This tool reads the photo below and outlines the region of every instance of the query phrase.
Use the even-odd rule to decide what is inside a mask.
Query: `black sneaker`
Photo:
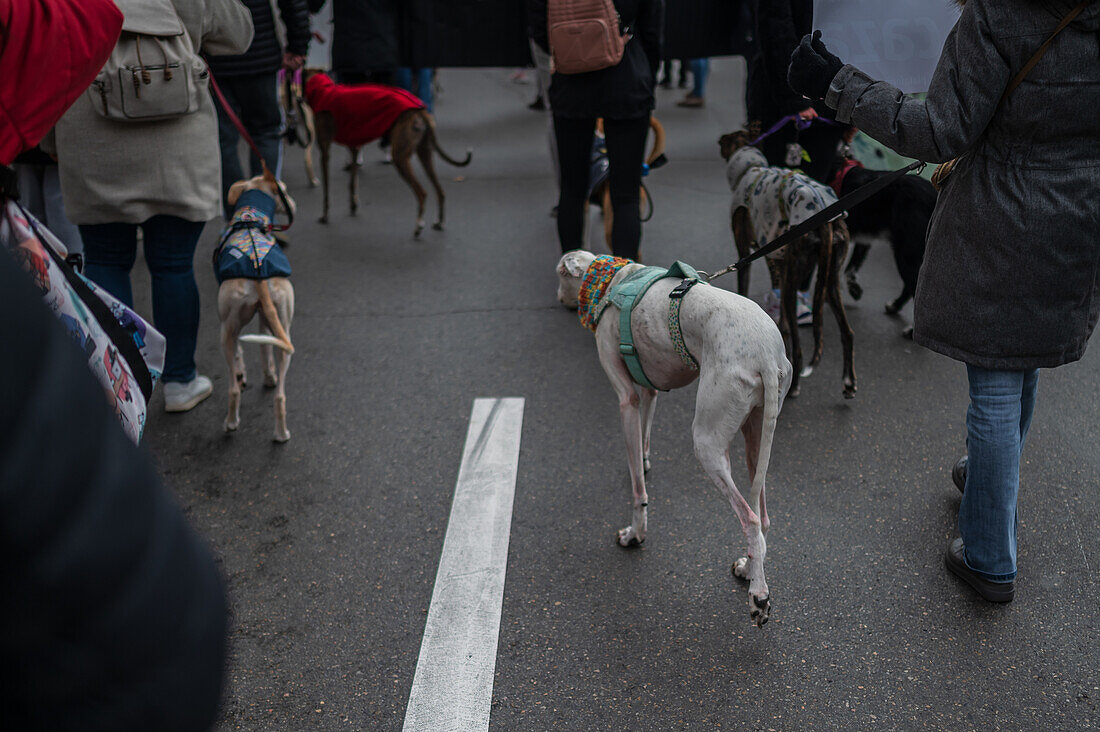
[[[966,565],[964,557],[964,545],[960,536],[950,542],[945,555],[945,565],[950,572],[966,582],[987,601],[995,603],[1007,603],[1012,601],[1014,597],[1014,582],[992,582],[978,575]]]
[[[955,485],[961,493],[964,493],[968,470],[968,456],[964,455],[956,462],[952,469],[952,479]]]

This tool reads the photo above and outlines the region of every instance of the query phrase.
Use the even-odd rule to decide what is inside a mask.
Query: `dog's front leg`
[[[642,418],[643,440],[643,467],[646,474],[651,470],[650,449],[650,440],[653,417],[655,412],[657,394],[657,390],[641,388],[640,409]]]
[[[618,543],[625,548],[642,544],[646,539],[648,498],[646,490],[643,462],[643,422],[640,396],[618,351],[618,340],[609,333],[603,333],[597,336],[600,361],[619,399],[620,416],[626,444],[629,470],[631,479],[633,499],[631,525],[618,531],[617,536]]]

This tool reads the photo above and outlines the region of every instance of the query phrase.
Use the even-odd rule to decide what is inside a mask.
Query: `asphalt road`
[[[526,398],[492,706],[493,730],[854,729],[1084,729],[1100,725],[1100,422],[1100,345],[1078,364],[1042,374],[1038,409],[1022,469],[1017,600],[1006,607],[986,605],[942,568],[959,500],[948,469],[964,448],[965,378],[964,367],[899,338],[904,321],[886,317],[881,305],[901,288],[887,248],[874,248],[863,279],[867,294],[848,308],[856,334],[859,398],[841,399],[839,338],[829,319],[824,364],[783,407],[769,479],[768,579],[774,601],[770,624],[759,630],[749,622],[746,590],[728,572],[744,545],[735,517],[693,458],[690,433],[695,387],[660,396],[653,436],[649,539],[640,551],[618,549],[613,532],[629,521],[629,481],[614,394],[599,367],[592,338],[555,300],[554,188],[545,145],[545,117],[525,109],[534,89],[509,82],[507,70],[443,71],[437,109],[441,141],[453,155],[472,145],[475,162],[461,172],[439,163],[448,198],[448,228],[413,241],[414,198],[376,148],[367,149],[359,216],[348,216],[345,173],[335,171],[332,224],[318,225],[320,191],[307,186],[296,150],[284,172],[300,208],[290,252],[298,309],[291,333],[297,349],[288,376],[289,444],[274,445],[271,393],[259,386],[259,354],[247,352],[253,385],[243,395],[241,431],[223,435],[227,372],[218,347],[215,284],[208,258],[218,227],[209,226],[195,261],[204,304],[197,362],[215,382],[215,396],[185,415],[165,415],[159,391],[153,402],[145,440],[193,523],[213,543],[228,581],[233,617],[221,730],[400,730],[414,672],[474,397]],[[682,259],[709,270],[732,260],[727,187],[715,140],[742,122],[743,65],[728,59],[714,64],[706,110],[675,108],[680,91],[661,91],[658,113],[669,131],[669,164],[649,178],[657,213],[644,230],[643,253],[650,264]],[[752,288],[758,297],[767,278],[760,265]],[[138,304],[149,313],[145,272]]]

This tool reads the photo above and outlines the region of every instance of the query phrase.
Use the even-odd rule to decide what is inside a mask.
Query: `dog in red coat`
[[[442,150],[436,137],[434,119],[417,97],[399,88],[379,84],[339,85],[319,70],[311,69],[304,73],[305,99],[314,114],[316,138],[321,154],[323,193],[323,214],[320,219],[321,223],[328,223],[330,149],[333,142],[349,147],[352,155],[350,187],[351,213],[356,214],[358,206],[358,152],[360,147],[385,136],[391,141],[393,164],[417,197],[418,211],[414,236],[418,238],[424,227],[424,212],[427,194],[414,175],[411,162],[412,155],[416,153],[437,194],[438,204],[438,219],[433,228],[440,231],[443,227],[445,194],[435,173],[432,156],[433,150],[450,164],[461,167],[469,164],[472,154],[468,149],[464,161],[455,160]]]

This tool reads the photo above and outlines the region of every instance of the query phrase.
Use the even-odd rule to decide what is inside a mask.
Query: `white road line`
[[[475,399],[444,543],[403,727],[404,732],[467,732],[488,730],[506,566],[524,406],[523,398]]]

